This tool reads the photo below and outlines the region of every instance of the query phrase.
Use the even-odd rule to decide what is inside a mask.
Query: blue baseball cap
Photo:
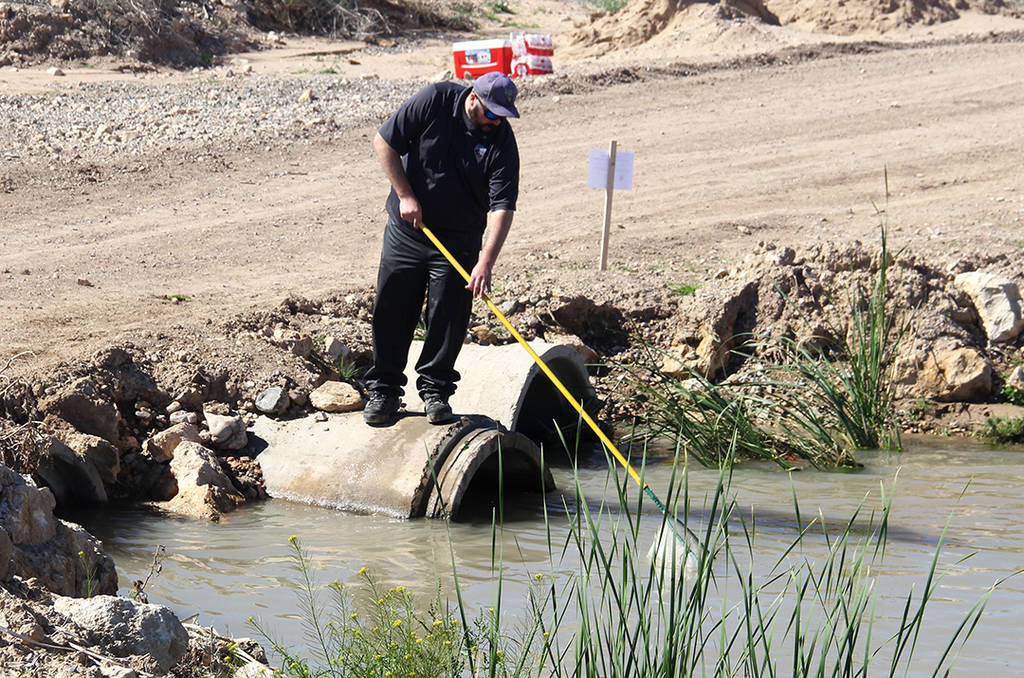
[[[502,117],[520,118],[519,114],[514,105],[514,101],[517,95],[517,87],[507,75],[497,72],[487,72],[476,78],[473,85],[473,91],[482,101],[486,108],[493,113]]]

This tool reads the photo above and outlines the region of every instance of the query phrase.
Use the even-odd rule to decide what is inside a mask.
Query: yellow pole
[[[530,355],[539,367],[615,457],[642,489],[647,490],[647,486],[638,473],[589,415],[542,359],[538,355],[491,300],[485,292],[482,297],[486,304],[498,319],[519,343]],[[428,227],[421,223],[420,228],[423,232],[468,283],[470,279],[470,275],[458,262]]]

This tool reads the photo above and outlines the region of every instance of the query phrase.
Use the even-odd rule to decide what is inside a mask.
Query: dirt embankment
[[[180,67],[209,66],[215,57],[275,44],[279,31],[377,42],[400,31],[428,27],[462,31],[473,26],[464,16],[422,3],[411,5],[386,0],[323,2],[304,0],[296,2],[239,0],[228,2],[205,0],[55,0],[51,2],[0,2],[0,65],[24,66],[52,62],[66,62],[113,55],[128,60],[123,68],[143,68],[142,64],[167,64]]]

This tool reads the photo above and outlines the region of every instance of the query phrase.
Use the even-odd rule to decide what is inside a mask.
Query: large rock
[[[114,406],[98,394],[93,384],[86,379],[79,379],[61,392],[43,399],[39,404],[39,410],[44,415],[52,414],[69,423],[80,432],[100,437],[114,444],[119,443],[119,425],[121,421],[120,414]]]
[[[312,406],[319,410],[327,412],[345,412],[358,410],[363,407],[363,399],[360,393],[351,385],[345,382],[333,381],[327,381],[309,394],[309,399]]]
[[[976,348],[956,348],[929,352],[917,375],[917,390],[919,396],[943,402],[968,402],[982,400],[990,396],[993,388],[993,372],[991,364]]]
[[[173,498],[162,505],[167,510],[184,515],[216,521],[221,513],[228,512],[244,502],[244,498],[228,477],[223,471],[215,454],[201,445],[193,442],[183,441],[175,450],[170,465],[171,471],[177,481],[177,492]]]
[[[208,429],[211,445],[217,449],[228,450],[238,450],[244,448],[247,443],[246,424],[240,415],[220,415],[204,409],[204,416]]]
[[[81,433],[72,433],[63,437],[63,442],[79,456],[87,460],[95,469],[105,486],[109,487],[115,484],[120,467],[120,452],[111,442],[97,436]]]
[[[136,602],[126,598],[102,595],[86,599],[78,599],[57,596],[54,600],[54,609],[68,618],[79,628],[83,639],[88,645],[99,648],[101,653],[123,658],[143,655],[152,669],[162,674],[167,672],[179,662],[188,650],[188,633],[171,610],[163,606]]]
[[[1017,285],[1008,279],[984,272],[959,273],[954,280],[954,285],[970,297],[979,315],[990,343],[1008,342],[1020,335],[1024,328],[1024,316],[1021,297]]]
[[[37,487],[29,480],[5,466],[0,465],[0,527],[10,538],[11,544],[9,565],[14,573],[25,579],[34,577],[43,588],[62,595],[77,596],[93,593],[115,593],[117,589],[117,577],[113,562],[102,550],[99,542],[77,525],[57,519],[52,513],[56,503],[50,489]]]
[[[689,327],[676,334],[660,367],[663,374],[685,379],[693,370],[708,379],[714,379],[725,367],[736,344],[737,322],[741,314],[749,312],[757,303],[757,282],[747,282],[725,290],[706,301],[703,290],[698,290],[695,302],[710,306],[704,316],[708,319],[701,324],[695,337]]]
[[[167,462],[172,459],[174,450],[181,442],[186,441],[200,443],[199,433],[195,426],[187,422],[183,422],[159,432],[146,441],[143,446],[143,452],[151,459],[156,462]]]
[[[282,387],[276,386],[267,389],[260,393],[255,402],[256,409],[265,414],[275,415],[283,413],[290,406],[290,398],[288,392]]]

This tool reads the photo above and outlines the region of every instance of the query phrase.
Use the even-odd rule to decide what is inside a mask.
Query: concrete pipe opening
[[[543,372],[540,368],[535,366],[528,375],[524,386],[516,419],[512,428],[542,445],[550,455],[567,454],[566,445],[572,450],[577,437],[587,440],[595,437],[586,424],[581,421],[579,413]],[[560,351],[545,361],[548,366],[578,403],[590,414],[594,415],[600,406],[582,361],[574,350],[567,353]]]
[[[424,515],[434,518],[448,516],[455,520],[468,519],[489,515],[501,495],[511,504],[517,498],[540,497],[541,493],[556,489],[550,471],[542,464],[540,450],[534,442],[522,434],[500,430],[492,426],[467,431],[443,457],[443,461],[437,471],[429,499],[424,509]]]

